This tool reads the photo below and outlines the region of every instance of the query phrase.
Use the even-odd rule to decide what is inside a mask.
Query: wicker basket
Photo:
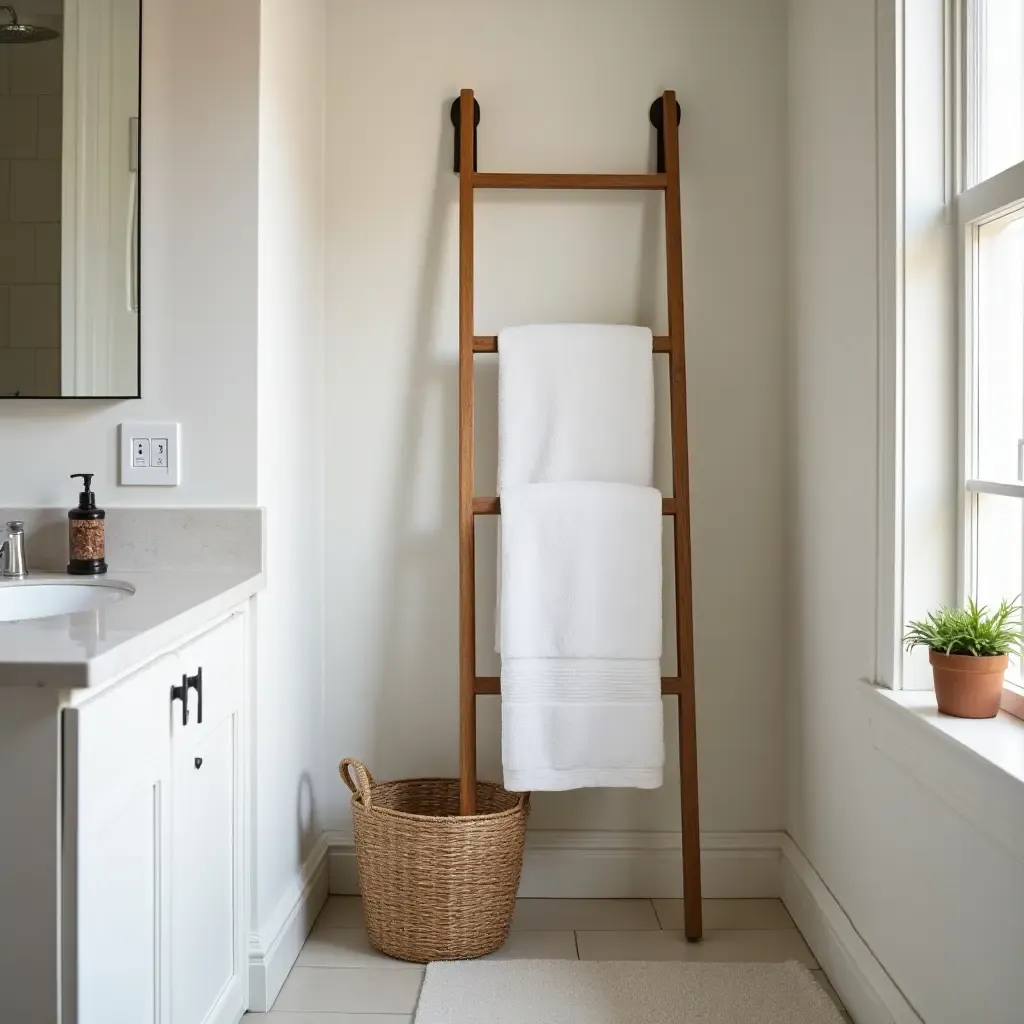
[[[339,764],[339,773],[351,792],[359,878],[369,943],[391,957],[416,963],[479,957],[500,948],[507,935],[521,874],[529,795],[510,792],[493,783],[477,783],[477,814],[459,817],[459,779],[426,778],[377,783],[362,763],[347,758]]]

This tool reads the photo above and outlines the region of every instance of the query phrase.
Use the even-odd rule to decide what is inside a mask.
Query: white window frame
[[[931,689],[931,671],[925,651],[904,651],[902,643],[906,621],[922,617],[938,604],[957,601],[960,482],[957,463],[959,370],[958,366],[957,247],[952,213],[960,162],[956,154],[958,22],[961,0],[915,5],[899,0],[876,0],[878,361],[877,426],[878,434],[876,612],[873,682],[889,689]],[[908,259],[908,254],[928,252],[927,260]]]
[[[958,250],[958,302],[959,308],[958,347],[960,360],[959,443],[959,472],[961,503],[957,590],[960,603],[977,590],[977,568],[978,494],[991,494],[1017,498],[1024,502],[1024,482],[984,479],[979,476],[977,388],[977,310],[975,306],[981,228],[988,223],[1019,211],[1024,216],[1024,160],[958,193],[953,202]],[[967,88],[975,63],[968,52],[971,36],[966,27],[972,0],[962,0],[957,41],[958,93],[956,133],[959,139],[956,183],[974,179],[970,166],[978,147],[978,140],[969,138],[979,118],[969,116],[968,104],[977,91]],[[1024,689],[1008,681],[1006,706],[1019,716],[1024,715]]]

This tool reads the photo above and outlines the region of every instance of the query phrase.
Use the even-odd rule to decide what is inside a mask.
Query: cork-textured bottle
[[[105,511],[96,506],[94,493],[91,489],[91,482],[94,474],[79,473],[72,474],[71,478],[82,478],[84,486],[79,496],[79,505],[68,512],[70,561],[66,570],[73,575],[98,575],[108,572],[105,560]]]

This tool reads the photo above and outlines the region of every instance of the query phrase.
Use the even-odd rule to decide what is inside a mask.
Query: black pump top
[[[78,510],[96,510],[95,495],[91,488],[91,482],[94,474],[88,473],[72,474],[70,478],[82,478],[85,486],[79,496]]]

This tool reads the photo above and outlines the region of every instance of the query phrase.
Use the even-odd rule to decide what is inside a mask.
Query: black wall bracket
[[[657,133],[657,173],[665,174],[665,161],[663,112],[663,97],[659,96],[651,105],[649,115],[650,121]],[[677,100],[675,121],[677,128],[681,121],[681,107]]]
[[[460,99],[456,98],[453,102],[450,111],[450,116],[454,129],[454,151],[453,170],[457,175],[460,170],[461,111]],[[473,152],[473,171],[475,172],[478,168],[477,158],[478,154],[477,147],[478,137],[477,128],[480,122],[481,111],[479,103],[474,97]]]

